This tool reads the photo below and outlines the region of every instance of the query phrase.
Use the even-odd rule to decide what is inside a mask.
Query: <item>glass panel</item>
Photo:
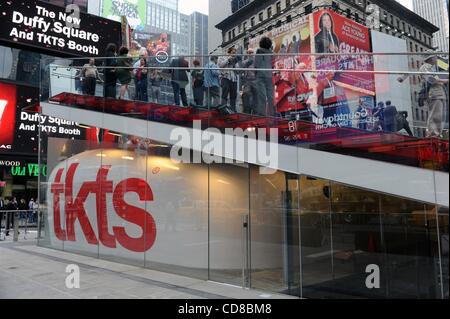
[[[383,240],[385,255],[381,269],[384,274],[386,289],[386,298],[418,298],[422,299],[441,298],[440,283],[440,269],[439,250],[437,232],[437,212],[435,206],[423,204],[388,196],[380,195],[380,210],[382,214]]]
[[[51,67],[43,79],[51,89],[42,96],[44,101],[49,97],[51,102],[91,110],[102,110],[111,114],[191,127],[194,120],[201,120],[203,125],[222,129],[234,127],[244,128],[275,127],[279,131],[280,143],[318,150],[423,168],[448,171],[448,120],[448,112],[435,103],[424,99],[430,95],[419,94],[430,76],[445,78],[445,73],[438,67],[429,69],[423,62],[424,56],[394,53],[354,56],[342,55],[312,56],[305,53],[308,48],[300,48],[301,54],[281,53],[282,41],[289,41],[288,37],[277,39],[272,68],[269,53],[267,62],[260,60],[265,56],[260,53],[255,56],[239,46],[235,53],[217,56],[220,68],[215,60],[193,65],[194,56],[181,60],[175,55],[170,62],[163,63],[151,55],[145,63],[140,64],[138,57],[99,59],[94,60],[103,82],[84,75],[94,68],[86,59],[65,60],[61,59],[47,60]],[[116,85],[110,74],[114,68],[121,78],[123,85]],[[305,19],[300,36],[310,37]],[[259,37],[249,43],[249,49],[257,50]],[[338,64],[332,61],[341,61],[345,68],[338,70]],[[439,88],[439,92],[444,92],[446,88],[443,83]],[[127,100],[120,102],[112,98],[120,97]],[[219,74],[223,72],[223,80],[219,83]],[[361,64],[363,70],[354,70]],[[293,51],[296,47],[292,42],[290,46]],[[309,41],[301,41],[301,47]],[[111,62],[117,60],[118,66]],[[103,96],[111,97],[106,101]]]
[[[66,233],[66,239],[64,242],[64,250],[95,257],[98,257],[99,247],[99,225],[97,221],[97,198],[95,182],[98,171],[101,166],[101,157],[96,155],[101,153],[100,144],[95,141],[81,140],[72,140],[66,139],[56,144],[52,144],[52,160],[56,162],[56,165],[52,172],[58,180],[58,173],[61,174],[61,180],[64,186],[64,195],[61,195],[64,199],[61,205],[61,215],[63,220],[62,224]]]
[[[441,277],[443,297],[445,299],[449,299],[449,209],[445,207],[441,207],[439,210],[439,227],[441,260],[442,273]]]
[[[153,192],[153,201],[148,203],[148,210],[153,217],[156,225],[156,239],[153,247],[145,253],[146,267],[167,272],[172,272],[197,278],[208,280],[208,166],[203,164],[176,164],[170,160],[170,146],[155,142],[150,142],[148,151],[147,168],[147,180]]]
[[[299,220],[298,209],[298,175],[290,175],[280,171],[276,171],[271,174],[261,174],[259,167],[252,167],[250,180],[251,244],[251,284],[252,288],[300,296]]]
[[[98,157],[100,164],[92,177],[97,179],[96,186],[99,190],[95,204],[97,212],[96,217],[99,224],[99,254],[100,258],[133,265],[144,266],[144,252],[152,243],[152,229],[151,216],[148,212],[149,208],[147,204],[151,201],[152,193],[146,182],[147,167],[146,163],[147,157],[145,150],[127,148],[130,139],[127,135],[120,136],[107,130],[98,130],[102,140],[101,147],[97,150],[86,153],[86,157],[91,158]]]
[[[209,174],[209,233],[210,231],[209,264],[210,269],[209,276],[210,280],[241,286],[243,285],[243,272],[246,271],[246,264],[247,252],[246,237],[243,226],[244,217],[249,215],[249,168],[244,165],[242,166],[222,164],[211,164]]]
[[[370,265],[376,265],[381,268],[382,274],[384,274],[382,265],[383,259],[382,232],[379,208],[379,199],[378,194],[334,183],[331,183],[331,205],[332,227],[332,253],[333,279],[327,287],[338,298],[384,298],[386,286],[381,284],[381,288],[369,289],[366,285],[366,267]]]
[[[300,178],[300,216],[301,254],[302,262],[301,266],[302,274],[302,297],[309,298],[331,298],[333,295],[326,287],[332,279],[332,258],[331,219],[330,210],[331,190],[329,181],[302,176]]]

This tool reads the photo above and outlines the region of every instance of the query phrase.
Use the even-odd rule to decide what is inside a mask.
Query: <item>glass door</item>
[[[300,261],[299,238],[299,216],[298,212],[299,192],[298,176],[280,172],[268,175],[262,175],[257,167],[252,167],[250,182],[250,238],[251,254],[250,262],[251,270],[250,275],[251,287],[257,289],[296,296],[300,296]]]
[[[249,239],[250,235],[249,194],[249,169],[247,165],[214,164],[209,167],[209,239],[208,243],[209,253],[209,280],[242,287],[249,287],[250,247]]]

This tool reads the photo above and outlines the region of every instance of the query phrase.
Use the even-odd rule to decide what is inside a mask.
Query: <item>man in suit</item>
[[[386,106],[384,110],[384,131],[394,133],[398,131],[397,122],[397,116],[398,112],[396,106],[392,105],[391,101],[386,101]]]
[[[170,67],[175,68],[171,70],[172,80],[172,84],[174,95],[175,105],[180,106],[180,95],[181,97],[181,101],[184,107],[188,107],[188,101],[186,91],[186,87],[189,83],[188,75],[189,71],[189,63],[182,55],[180,57],[173,59],[171,63]]]

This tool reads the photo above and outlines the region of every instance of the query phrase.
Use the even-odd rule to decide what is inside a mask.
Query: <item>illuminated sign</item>
[[[128,22],[133,29],[143,29],[146,23],[146,18],[147,0],[104,0],[103,3],[103,17],[116,21],[120,21],[121,17],[126,17]]]
[[[2,119],[3,115],[5,108],[6,110],[7,101],[5,100],[0,100],[0,122]]]
[[[13,85],[0,82],[0,118],[0,153],[8,153],[37,154],[38,146],[38,137],[39,127],[41,127],[42,146],[46,147],[47,137],[83,139],[86,137],[86,129],[79,127],[77,123],[34,113],[24,111],[24,108],[30,105],[30,101],[36,101],[39,96],[39,89],[31,87]]]
[[[38,177],[39,175],[43,176],[47,176],[47,167],[45,164],[40,166],[37,164],[29,163],[31,164],[27,164],[24,166],[13,166],[11,169],[11,174],[12,176],[31,177]]]
[[[11,150],[14,140],[14,130],[16,118],[16,86],[0,82],[0,151]]]
[[[19,161],[1,160],[0,161],[0,167],[2,166],[7,167],[11,167],[20,166],[21,164],[21,162]]]
[[[142,51],[146,52],[148,57],[154,57],[156,61],[161,64],[167,63],[169,61],[169,57],[171,53],[171,38],[169,34],[163,33],[159,34],[157,33],[153,33],[133,32],[133,41],[131,49],[131,55],[137,57],[142,53]]]
[[[49,190],[53,211],[53,227],[56,238],[63,241],[78,242],[84,234],[89,245],[98,246],[100,242],[103,246],[114,249],[120,246],[131,252],[146,252],[154,245],[156,238],[156,226],[155,221],[149,212],[137,206],[130,204],[126,199],[128,194],[134,194],[138,196],[140,202],[153,202],[153,192],[146,180],[137,178],[117,179],[117,175],[113,174],[111,166],[99,167],[97,173],[93,176],[82,176],[84,169],[80,163],[73,163],[66,168],[58,168],[52,174]],[[130,228],[123,225],[130,223],[141,229],[141,236],[137,238],[127,234]],[[98,236],[96,236],[93,226],[90,222],[88,217],[94,211],[97,217]],[[114,231],[110,232],[108,226],[111,222],[112,213],[116,214],[122,221],[116,226],[111,227]],[[96,204],[94,209],[87,209],[85,203],[91,194],[96,197]],[[112,196],[114,213],[108,211],[107,197]],[[61,211],[65,211],[66,216],[64,225],[61,224],[62,218]],[[75,227],[75,223],[78,218],[81,226],[81,232]],[[75,186],[81,185],[79,192],[73,192]],[[62,196],[64,200],[60,201]]]
[[[7,183],[4,181],[0,181],[0,187],[6,187]]]
[[[32,46],[42,50],[47,50],[75,56],[105,56],[107,44],[112,43],[121,43],[120,23],[76,11],[76,5],[66,8],[35,0],[23,1],[12,1],[0,0],[0,11],[2,15],[2,28],[0,28],[0,41],[13,43],[17,45]]]

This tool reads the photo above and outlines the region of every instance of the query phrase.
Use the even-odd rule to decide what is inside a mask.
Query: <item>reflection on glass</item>
[[[299,236],[298,195],[299,191],[297,175],[291,175],[280,172],[268,175],[260,174],[259,168],[252,166],[250,181],[251,243],[251,284],[253,288],[300,296],[300,277]]]

